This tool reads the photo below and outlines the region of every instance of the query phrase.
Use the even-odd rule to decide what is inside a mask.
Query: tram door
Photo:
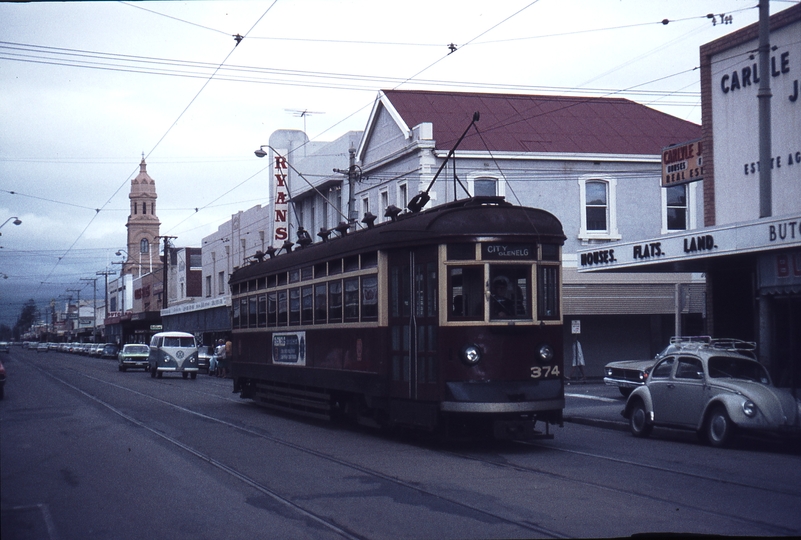
[[[408,399],[436,399],[438,370],[437,359],[437,329],[438,325],[437,286],[437,250],[435,245],[421,248],[393,251],[389,256],[389,318],[391,361],[391,381],[392,397]]]

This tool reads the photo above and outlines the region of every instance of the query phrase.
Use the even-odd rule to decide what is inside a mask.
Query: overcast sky
[[[24,301],[34,297],[42,310],[53,297],[62,305],[66,296],[92,297],[91,279],[121,259],[113,254],[125,246],[129,188],[144,152],[148,172],[156,183],[161,233],[176,236],[175,246],[195,246],[238,211],[267,202],[268,164],[252,154],[277,129],[305,129],[312,140],[330,141],[350,130],[362,130],[379,89],[396,88],[624,97],[700,124],[699,46],[759,20],[756,0],[408,0],[280,0],[229,2],[105,2],[1,3],[0,13],[0,223],[17,216],[23,224],[7,223],[0,231],[0,323],[13,325]],[[798,2],[772,0],[772,13]]]

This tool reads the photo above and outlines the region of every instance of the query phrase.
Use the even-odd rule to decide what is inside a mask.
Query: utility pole
[[[164,253],[162,299],[162,309],[166,309],[168,306],[168,275],[169,259],[171,252],[171,248],[169,243],[170,239],[176,239],[178,236],[165,236],[156,237],[164,239]]]
[[[103,271],[97,271],[96,275],[100,276],[101,275],[105,277],[105,288],[104,299],[105,297],[104,304],[105,305],[104,312],[104,319],[108,318],[109,309],[108,307],[109,303],[108,290],[108,276],[117,274],[112,270],[105,270]]]
[[[81,281],[92,282],[93,284],[93,342],[97,342],[97,328],[96,319],[97,315],[96,298],[96,286],[97,278],[80,278]]]
[[[81,289],[68,289],[67,292],[73,292],[77,293],[77,299],[76,320],[77,322],[75,326],[76,329],[79,329],[80,323],[80,293]],[[68,318],[69,316],[69,306],[71,303],[72,298],[70,295],[68,302]],[[77,331],[76,334],[77,336]]]
[[[759,188],[760,218],[771,217],[772,213],[771,142],[771,99],[772,95],[770,85],[770,47],[769,0],[759,0],[759,34],[758,59],[759,63],[758,72],[760,82],[757,95],[758,101],[759,155]]]

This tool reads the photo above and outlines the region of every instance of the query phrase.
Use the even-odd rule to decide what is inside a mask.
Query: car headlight
[[[754,402],[750,400],[746,400],[742,405],[743,413],[750,418],[753,418],[757,413],[757,408]]]
[[[460,356],[463,362],[468,365],[472,366],[478,363],[482,356],[481,349],[477,345],[473,344],[468,344],[463,347],[460,352]]]
[[[540,361],[546,362],[550,362],[554,356],[554,352],[552,347],[548,344],[544,344],[539,347],[538,352],[538,356]]]
[[[640,371],[638,375],[639,380],[644,382],[647,378],[648,374],[646,373],[648,372]]]
[[[610,377],[612,376],[613,372],[611,368],[606,368],[606,370],[605,371],[607,376]]]

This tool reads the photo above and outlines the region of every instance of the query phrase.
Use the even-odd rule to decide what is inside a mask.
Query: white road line
[[[617,399],[604,397],[581,394],[565,393],[565,397],[570,397],[586,399],[594,400],[611,403],[618,403],[621,401]]]

